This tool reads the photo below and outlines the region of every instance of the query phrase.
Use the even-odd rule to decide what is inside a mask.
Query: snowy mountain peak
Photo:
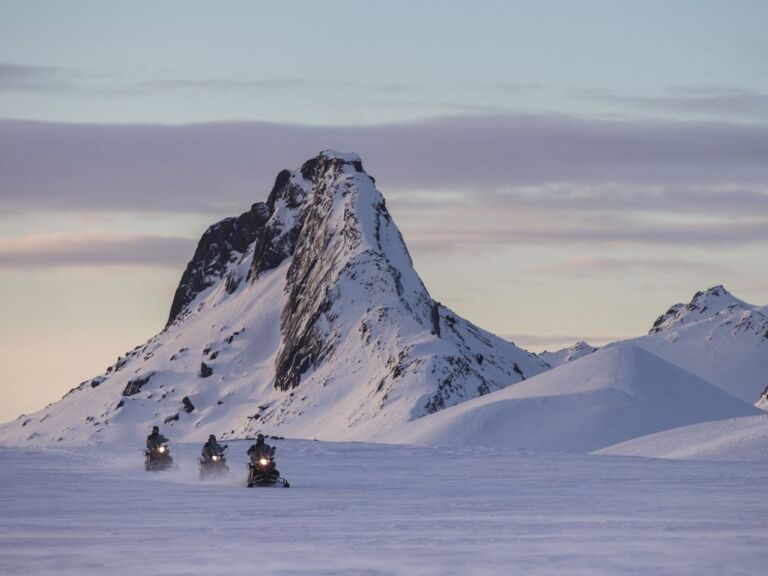
[[[342,152],[332,149],[325,149],[318,155],[330,160],[337,160],[345,163],[354,164],[361,164],[362,160],[358,154],[349,152]]]
[[[649,332],[650,334],[661,332],[671,327],[681,325],[691,321],[696,321],[719,313],[724,310],[750,307],[746,303],[735,297],[721,285],[717,285],[706,290],[697,292],[688,304],[679,303],[673,306],[662,315],[657,318]]]
[[[584,341],[579,341],[571,346],[554,352],[545,351],[539,354],[539,357],[545,361],[550,366],[554,368],[565,364],[592,353],[598,349],[590,345]]]
[[[637,339],[643,346],[658,355],[685,368],[739,398],[753,404],[757,402],[766,384],[765,375],[768,371],[768,307],[749,304],[733,296],[722,286],[715,286],[705,291],[697,292],[688,304],[676,304],[658,318],[647,336]]]
[[[140,438],[154,424],[163,424],[176,440],[199,440],[212,432],[225,438],[248,437],[259,431],[331,439],[367,439],[422,416],[524,380],[550,368],[536,356],[469,323],[432,298],[413,267],[410,255],[382,196],[357,155],[325,150],[296,169],[279,171],[266,202],[260,202],[237,218],[228,218],[210,227],[203,235],[177,289],[168,325],[161,333],[122,356],[105,373],[80,384],[56,404],[0,428],[0,441],[40,444],[97,442]]]
[[[394,441],[439,444],[453,446],[476,445],[551,451],[587,452],[658,431],[709,420],[759,414],[755,407],[737,399],[682,368],[660,358],[633,342],[622,342],[603,348],[581,359],[546,372],[521,383],[406,424],[394,437]]]

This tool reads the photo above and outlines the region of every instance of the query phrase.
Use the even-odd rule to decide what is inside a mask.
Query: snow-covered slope
[[[768,464],[752,463],[684,462],[585,455],[531,455],[504,451],[283,440],[276,443],[281,470],[293,488],[248,490],[243,486],[246,442],[228,442],[232,477],[200,483],[196,468],[200,444],[177,444],[172,449],[180,470],[147,475],[135,445],[112,445],[104,448],[38,449],[0,447],[0,573],[4,576],[219,576],[239,575],[304,576],[753,576],[765,573],[768,526]]]
[[[325,151],[296,170],[280,172],[266,203],[258,203],[238,218],[226,219],[206,231],[179,285],[165,330],[122,357],[103,374],[80,384],[60,401],[36,413],[0,427],[0,442],[34,444],[99,442],[140,438],[157,422],[176,440],[200,440],[211,432],[226,437],[251,436],[258,431],[328,439],[364,439],[471,398],[499,390],[549,368],[534,355],[480,329],[432,299],[413,268],[408,251],[379,191],[356,155]]]
[[[549,365],[554,368],[570,362],[594,352],[598,349],[590,345],[584,341],[579,341],[571,346],[554,352],[545,351],[537,355]]]
[[[768,462],[768,414],[755,415],[702,423],[666,431],[634,439],[600,450],[598,454],[635,456],[674,459],[734,461]]]
[[[760,413],[758,409],[725,393],[687,371],[666,361],[630,342],[602,349],[579,360],[544,373],[524,382],[410,423],[388,440],[446,445],[504,447],[543,451],[588,452],[629,439],[667,429],[699,422]]]
[[[757,403],[768,382],[768,307],[751,305],[736,298],[720,285],[694,295],[689,304],[677,304],[657,319],[649,334],[633,341],[657,355],[688,370],[737,397],[752,404]]]

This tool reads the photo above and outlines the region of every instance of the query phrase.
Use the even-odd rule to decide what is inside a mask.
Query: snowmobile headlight
[[[158,449],[159,453],[164,453],[166,450],[167,449],[163,446],[160,446]]]
[[[262,466],[266,466],[269,462],[269,460],[265,458],[261,458],[259,462]]]
[[[216,455],[213,455],[212,458],[213,461],[218,461],[219,459],[220,458]]]

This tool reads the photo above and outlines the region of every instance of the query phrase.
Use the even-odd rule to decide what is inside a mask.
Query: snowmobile
[[[206,478],[224,475],[229,473],[229,468],[226,463],[226,457],[224,452],[228,446],[225,445],[208,459],[204,456],[199,457],[198,461],[200,467],[199,474],[200,480],[205,480]]]
[[[175,467],[173,459],[170,455],[168,444],[166,443],[160,445],[155,449],[147,448],[144,453],[145,455],[145,471],[160,471]]]
[[[248,475],[247,487],[282,485],[285,489],[290,486],[289,482],[280,476],[275,464],[274,447],[269,455],[263,455],[258,460],[247,463]]]

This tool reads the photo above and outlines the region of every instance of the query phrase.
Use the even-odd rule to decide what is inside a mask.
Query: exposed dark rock
[[[189,397],[186,396],[182,398],[181,402],[185,411],[188,413],[190,413],[195,410],[195,406],[189,398]]]
[[[177,421],[180,419],[179,413],[172,414],[174,415],[169,416],[164,419],[164,424],[168,424],[172,422]]]
[[[116,372],[123,368],[126,365],[130,358],[126,356],[126,357],[119,356],[115,364],[107,369],[107,373]]]
[[[124,400],[121,399],[117,404],[116,407],[116,409],[119,409],[123,407],[125,403]]]
[[[214,371],[213,372],[213,368],[208,365],[204,362],[201,362],[200,372],[200,376],[204,378],[206,378],[212,375]]]
[[[91,388],[95,388],[99,386],[105,379],[104,377],[96,377],[90,381],[90,384]]]
[[[444,369],[444,374],[439,383],[437,390],[430,400],[425,404],[424,408],[427,413],[434,413],[447,407],[451,398],[461,397],[468,382],[475,382],[477,394],[481,396],[489,393],[491,389],[483,376],[472,367],[466,358],[459,356],[446,356],[445,360],[447,365]]]
[[[213,285],[222,278],[228,264],[241,256],[256,239],[263,226],[269,218],[269,211],[265,203],[260,202],[253,205],[250,210],[237,217],[227,218],[209,227],[201,238],[191,262],[189,262],[174,296],[167,324],[169,326],[200,292]]]
[[[432,329],[432,334],[436,335],[437,337],[441,337],[440,326],[440,315],[439,311],[440,307],[440,303],[433,300],[431,313]]]
[[[523,379],[521,380],[525,380],[526,378],[523,372],[517,363],[514,363],[513,370],[515,372]]]
[[[148,383],[154,374],[154,372],[151,372],[140,377],[135,378],[129,381],[122,392],[122,396],[126,396],[126,397],[134,395],[140,392],[143,387]]]
[[[215,360],[218,356],[219,355],[219,351],[217,350],[212,353],[211,352],[210,358],[211,360]]]
[[[261,231],[255,249],[249,276],[253,280],[263,272],[276,268],[288,257],[292,255],[302,226],[304,213],[303,209],[307,198],[307,193],[300,183],[292,181],[291,172],[283,169],[278,175],[267,201],[267,205],[271,218]]]
[[[356,210],[345,209],[343,228],[331,227],[327,224],[333,211],[337,177],[343,171],[349,172],[348,165],[358,172],[363,171],[360,162],[322,153],[302,166],[301,173],[312,182],[313,194],[303,213],[303,223],[294,251],[294,258],[287,274],[288,299],[281,315],[281,329],[283,343],[275,363],[275,388],[288,390],[298,385],[303,374],[332,354],[336,343],[333,337],[324,337],[321,318],[331,324],[335,317],[333,306],[339,295],[334,287],[328,285],[327,277],[331,274],[338,278],[344,276],[356,281],[358,268],[380,271],[379,277],[370,277],[368,288],[379,287],[384,281],[401,294],[399,272],[388,260],[382,249],[368,250],[349,262],[340,270],[336,270],[334,257],[323,256],[327,250],[353,253],[361,241],[361,229]],[[373,213],[368,216],[378,220],[391,220],[384,202],[380,202],[372,207]],[[413,313],[408,303],[403,299],[405,308]]]
[[[235,271],[231,271],[226,275],[225,286],[225,291],[229,294],[233,294],[237,289],[241,283],[242,279]]]

